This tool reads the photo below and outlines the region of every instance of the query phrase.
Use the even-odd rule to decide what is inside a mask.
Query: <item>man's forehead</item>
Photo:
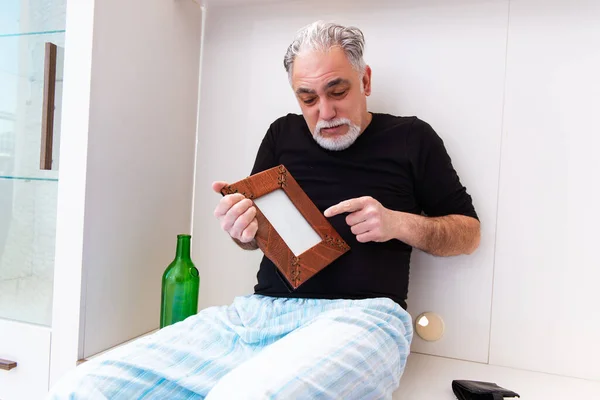
[[[354,70],[346,55],[342,49],[336,46],[328,50],[305,50],[300,52],[295,59],[292,68],[292,81],[295,83],[293,87],[309,87],[312,89],[319,89],[328,85],[330,87],[341,82],[332,82],[339,79],[349,81],[353,79]]]

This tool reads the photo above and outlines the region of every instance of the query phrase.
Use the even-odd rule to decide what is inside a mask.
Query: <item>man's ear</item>
[[[371,93],[371,84],[372,72],[370,67],[366,65],[364,76],[363,74],[362,82],[364,90],[364,94],[368,97]]]

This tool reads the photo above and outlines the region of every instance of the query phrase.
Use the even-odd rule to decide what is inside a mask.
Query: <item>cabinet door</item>
[[[490,363],[600,381],[600,312],[598,237],[600,194],[598,190],[598,151],[600,147],[598,111],[600,107],[600,2],[593,0],[564,1],[556,0],[524,0],[512,2],[511,8],[507,68],[507,84],[498,223]]]
[[[52,13],[47,3],[43,5],[12,0],[1,4],[2,22],[0,32],[0,85],[2,92],[0,99],[0,318],[16,320],[49,326],[51,322],[51,316],[58,171],[58,140],[60,129],[60,110],[62,86],[62,70],[64,31],[57,29],[64,21],[60,16],[60,4],[56,6],[59,12]]]
[[[4,400],[36,399],[43,398],[48,388],[50,349],[52,306],[58,172],[58,160],[64,31],[64,10],[62,2],[26,2],[11,0],[0,3],[0,276],[0,360],[0,398]]]
[[[4,320],[0,320],[0,359],[4,360],[0,362],[0,400],[43,399],[48,389],[48,382],[51,332],[48,328]]]

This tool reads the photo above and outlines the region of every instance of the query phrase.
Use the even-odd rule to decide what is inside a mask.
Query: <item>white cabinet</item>
[[[40,399],[48,388],[51,335],[57,193],[58,189],[58,152],[60,140],[60,122],[65,32],[65,3],[61,0],[45,1],[26,1],[9,0],[0,4],[0,359],[10,361],[9,370],[0,368],[0,399]],[[41,168],[42,157],[46,157],[50,163]],[[42,146],[43,137],[47,144],[54,143],[54,148]],[[52,44],[53,52],[47,50],[47,43]],[[51,98],[57,100],[53,108],[50,103]],[[55,90],[49,90],[51,79]],[[53,130],[55,134],[52,141],[49,135]],[[48,123],[53,119],[54,130]]]
[[[35,399],[79,360],[157,328],[159,324],[160,283],[162,272],[174,255],[176,235],[191,230],[201,32],[201,7],[192,1],[168,1],[158,2],[77,0],[66,4],[66,23],[63,27],[65,57],[60,120],[56,144],[61,166],[53,165],[53,170],[37,172],[40,160],[26,163],[33,171],[54,183],[54,203],[42,200],[43,188],[36,191],[28,216],[34,225],[22,225],[34,231],[34,244],[26,248],[1,244],[0,255],[13,254],[9,268],[0,269],[0,277],[20,278],[22,265],[27,263],[33,249],[39,251],[40,231],[52,233],[52,255],[33,254],[51,263],[50,267],[35,273],[47,276],[48,290],[32,288],[31,295],[49,295],[43,321],[27,321],[46,324],[47,328],[0,319],[0,358],[17,361],[17,367],[10,371],[0,370],[0,399]],[[30,297],[18,295],[23,285],[16,287],[9,280],[0,283],[0,306],[8,303],[8,311],[1,318],[23,318],[19,310]],[[43,226],[30,214],[45,206],[51,208],[52,221]],[[36,142],[23,142],[23,150],[17,154],[40,153],[39,130],[34,126]],[[48,3],[31,2],[33,10],[46,16],[52,13]],[[0,194],[0,206],[4,211],[5,197],[14,196],[3,190]],[[19,194],[34,190],[19,186]],[[0,228],[8,227],[1,213]],[[31,9],[23,6],[20,12],[22,17]],[[10,206],[12,210],[24,202],[19,201]]]

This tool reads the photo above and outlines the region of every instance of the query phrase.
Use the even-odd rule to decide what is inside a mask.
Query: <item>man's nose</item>
[[[327,100],[322,100],[319,107],[320,119],[328,121],[328,120],[332,120],[336,115],[336,111],[332,101],[331,102]]]

